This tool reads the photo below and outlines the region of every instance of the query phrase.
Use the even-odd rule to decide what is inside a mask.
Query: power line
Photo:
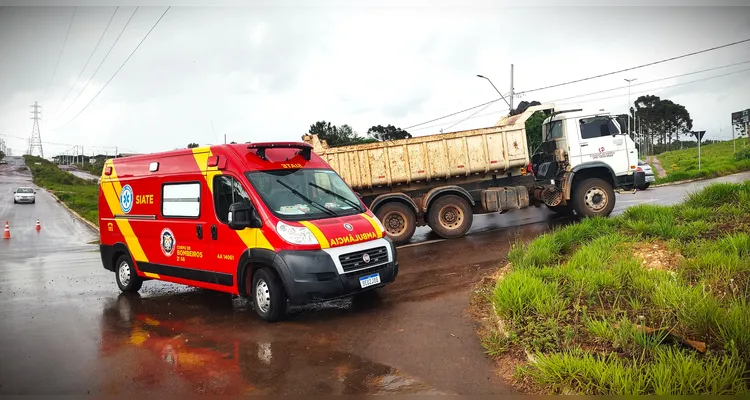
[[[94,77],[108,57],[124,32],[125,30],[132,20],[139,8],[139,6],[137,6],[126,23],[123,27],[108,51],[84,86],[75,98],[71,102],[62,113],[58,114],[59,115],[65,114],[85,90]]]
[[[725,65],[706,69],[662,78],[656,79],[650,81],[646,81],[631,85],[631,87],[639,86],[671,79],[688,76],[711,71],[730,67],[745,64],[750,63],[750,59],[746,61],[744,61]],[[555,101],[559,101],[582,97],[597,94],[628,88],[628,86],[622,86],[614,88],[608,89],[593,92],[555,100]]]
[[[739,73],[743,72],[750,71],[750,68],[740,70],[731,72],[690,81],[665,86],[632,93],[633,94],[638,94],[647,93],[653,91],[661,90],[678,86],[686,85],[687,84],[696,83],[708,80],[722,77]],[[625,96],[623,95],[615,95],[606,97],[591,99],[579,101],[579,103],[604,100]],[[559,99],[558,100],[554,100],[551,102],[556,102],[568,99]],[[580,97],[587,96],[585,95]]]
[[[615,74],[661,63],[698,54],[723,48],[743,43],[750,41],[750,39],[746,39],[740,41],[734,42],[719,46],[690,53],[637,66],[617,71],[572,81],[524,91],[516,92],[515,95],[519,95],[527,93],[561,86],[584,81]],[[499,101],[501,99],[498,99],[491,102],[481,104],[453,113],[405,128],[408,129],[420,126],[468,111]]]
[[[102,87],[94,96],[73,118],[60,128],[60,129],[66,126],[76,119],[98,96],[107,86],[114,78],[125,65],[138,49],[151,33],[166,14],[172,6],[168,6],[164,12],[154,24],[144,37],[116,71],[112,76]]]
[[[632,93],[630,94],[641,94],[688,84],[696,83],[739,73],[750,71],[750,68],[740,70],[689,81],[646,90]],[[417,129],[415,131],[443,126],[453,122],[462,122],[469,119],[473,119],[497,114],[509,111],[508,109],[468,117],[462,120],[448,122]],[[563,98],[547,101],[550,103],[555,103],[560,101],[573,99],[607,92],[619,89],[627,88],[627,86],[609,89]],[[642,84],[651,83],[688,75],[701,72],[705,72],[709,70],[718,69],[723,67],[717,67],[711,69],[657,79],[652,81],[644,82]],[[579,103],[606,100],[626,96],[627,94],[616,95],[579,101]],[[724,66],[724,67],[746,63],[750,61],[748,61]]]
[[[707,52],[731,46],[743,43],[750,41],[750,39],[747,39],[738,41],[694,52],[657,61],[608,73],[598,75],[562,83],[524,91],[517,92],[517,94],[521,94],[553,88],[598,78],[641,68],[658,64]]]
[[[479,109],[465,118],[461,120],[460,120],[444,129],[450,129],[455,126],[471,118],[480,112],[486,109],[492,105],[493,104],[489,104]],[[500,96],[505,97],[505,94]]]
[[[72,25],[75,16],[77,11],[77,5],[73,11],[65,37],[63,45],[60,52],[54,69],[53,74],[43,95],[43,99],[45,99],[48,92],[50,88],[55,76],[63,53],[67,43],[68,38]]]
[[[118,5],[115,10],[111,16],[108,22],[90,55],[88,59],[81,70],[78,76],[63,99],[58,105],[58,107],[63,104],[75,87],[92,58],[99,46],[106,33],[112,22],[116,14],[119,9]]]
[[[481,107],[487,105],[500,101],[502,99],[497,99],[484,103],[453,113],[437,118],[418,124],[414,125],[404,128],[406,130],[432,122],[452,116]]]

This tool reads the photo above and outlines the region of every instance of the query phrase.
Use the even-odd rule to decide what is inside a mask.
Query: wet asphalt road
[[[10,221],[12,238],[0,243],[0,394],[182,394],[201,393],[224,394],[331,394],[418,393],[505,394],[513,392],[494,375],[494,363],[483,353],[467,310],[471,288],[483,275],[504,262],[510,244],[517,239],[531,239],[555,226],[572,222],[543,208],[476,217],[470,236],[448,242],[436,241],[428,229],[419,229],[417,242],[399,249],[400,275],[378,298],[360,302],[345,300],[291,309],[287,320],[273,325],[258,321],[249,302],[229,296],[156,281],[146,282],[139,297],[120,296],[112,274],[102,268],[95,240],[97,235],[64,211],[44,190],[38,190],[36,205],[12,205],[12,187],[29,182],[29,175],[15,171],[16,167],[0,165],[0,222]],[[709,182],[650,189],[633,195],[619,195],[616,213],[636,203],[674,204],[688,192]],[[721,179],[736,181],[750,179],[750,172]],[[37,217],[43,225],[40,232],[33,230]]]

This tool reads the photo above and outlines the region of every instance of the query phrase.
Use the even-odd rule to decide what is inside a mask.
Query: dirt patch
[[[673,271],[679,268],[684,258],[681,254],[669,249],[665,243],[661,241],[655,241],[653,242],[647,242],[635,243],[632,248],[633,255],[641,259],[643,267],[648,270]]]
[[[470,316],[477,322],[477,334],[481,342],[498,333],[505,335],[504,323],[496,314],[491,300],[491,296],[498,281],[504,277],[511,269],[511,263],[488,273],[480,280],[473,292],[468,311]],[[533,384],[528,377],[517,374],[518,369],[527,365],[528,361],[527,355],[523,349],[517,346],[510,346],[507,350],[497,355],[488,355],[496,364],[495,373],[506,383],[523,394],[543,394]]]

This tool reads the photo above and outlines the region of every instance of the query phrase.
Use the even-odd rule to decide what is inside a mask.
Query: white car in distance
[[[35,196],[36,192],[33,188],[29,187],[18,187],[14,192],[14,204],[21,203],[26,203],[35,204]]]

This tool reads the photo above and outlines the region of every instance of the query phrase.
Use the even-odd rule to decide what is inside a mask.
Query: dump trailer
[[[554,103],[530,107],[518,114],[505,116],[494,126],[484,128],[357,145],[330,147],[316,135],[306,135],[302,138],[345,180],[382,222],[392,240],[397,243],[407,243],[418,226],[427,225],[442,238],[462,237],[471,227],[474,214],[505,212],[544,204],[554,212],[586,217],[610,214],[615,205],[615,190],[633,186],[636,177],[637,153],[634,142],[620,128],[614,116],[603,110],[588,112],[581,110],[555,110]],[[537,110],[547,114],[543,127],[543,143],[532,158],[528,149],[525,122]],[[599,153],[590,156],[587,147]]]

